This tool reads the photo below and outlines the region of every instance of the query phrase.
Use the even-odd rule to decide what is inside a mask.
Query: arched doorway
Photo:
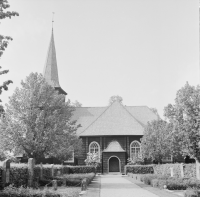
[[[118,157],[113,156],[112,158],[111,156],[108,162],[109,168],[109,172],[120,172],[120,161]]]

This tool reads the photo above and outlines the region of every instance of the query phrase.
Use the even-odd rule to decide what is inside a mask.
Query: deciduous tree
[[[11,18],[13,16],[17,16],[20,15],[16,12],[10,11],[5,11],[6,9],[10,7],[10,5],[9,5],[7,0],[0,0],[0,20],[2,20],[7,18]],[[10,36],[6,36],[0,35],[0,59],[3,54],[3,53],[7,47],[10,40],[11,42],[12,38]],[[2,83],[4,84],[0,85],[0,94],[1,94],[3,90],[8,90],[8,85],[13,82],[10,80],[8,80],[4,82]],[[2,70],[4,71],[0,71],[0,75],[2,75],[8,73],[8,70]],[[0,112],[1,114],[4,110],[2,105],[0,105]],[[1,70],[1,65],[0,68]],[[0,101],[1,103],[1,99]]]
[[[189,85],[188,81],[184,87],[179,90],[178,91],[176,95],[175,102],[175,104],[169,104],[164,110],[164,114],[168,119],[174,126],[174,135],[179,143],[181,147],[181,151],[184,156],[187,155],[197,160],[199,160],[200,154],[200,87],[199,85],[195,87],[190,85]]]
[[[155,120],[147,124],[147,125],[144,131],[144,135],[141,141],[142,155],[143,158],[155,160],[161,163],[163,158],[163,157],[168,156],[172,154],[171,150],[172,142],[171,134],[172,132],[172,124],[168,124],[167,122],[160,119],[159,120]]]
[[[121,96],[117,95],[113,96],[111,96],[109,100],[109,104],[110,106],[113,102],[117,101],[122,104],[123,98]]]
[[[21,88],[17,88],[14,93],[10,98],[9,103],[6,105],[5,116],[1,117],[1,137],[5,146],[9,150],[22,150],[30,157],[37,159],[46,156],[53,156],[64,160],[68,158],[72,150],[76,151],[80,142],[76,134],[77,127],[76,122],[71,120],[73,109],[69,102],[65,103],[63,95],[59,95],[57,91],[47,83],[41,74],[32,73],[25,79],[27,80],[21,82]]]

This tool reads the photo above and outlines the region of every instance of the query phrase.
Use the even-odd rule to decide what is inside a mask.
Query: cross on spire
[[[53,29],[54,17],[54,12],[52,12],[52,31]]]

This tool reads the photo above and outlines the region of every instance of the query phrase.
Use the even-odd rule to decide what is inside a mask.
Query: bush
[[[6,187],[1,194],[1,197],[61,197],[61,195],[56,193],[56,192],[51,191],[47,190],[42,190],[44,191],[39,190],[35,190],[30,188],[26,188],[22,187],[18,188],[14,187],[11,185],[7,187]]]
[[[180,164],[159,164],[157,165],[153,165],[154,173],[160,175],[165,175],[169,176],[171,175],[170,168],[170,167],[174,167],[173,168],[174,177],[179,177],[177,178],[181,177],[181,171]]]
[[[69,174],[73,174],[88,173],[93,173],[91,172],[95,173],[96,172],[96,168],[92,166],[70,166],[69,169]]]
[[[153,174],[149,174],[147,175],[143,175],[142,174],[141,179],[145,184],[150,185],[154,187],[163,188],[165,184],[167,187],[167,189],[172,190],[184,190],[188,188],[200,188],[200,181],[196,179],[192,178],[188,179],[189,178],[180,178],[165,176]]]
[[[10,182],[16,187],[24,186],[25,188],[28,184],[28,169],[27,165],[11,165],[10,172]]]
[[[191,189],[187,189],[184,195],[184,197],[199,197],[200,195],[200,191],[196,190],[198,189],[193,189],[189,188]]]
[[[67,186],[79,186],[81,185],[81,181],[86,178],[87,180],[87,185],[92,181],[95,176],[95,174],[93,173],[89,173],[87,174],[73,174],[65,175],[57,177],[55,178],[58,180],[59,180],[63,183],[65,179],[65,181]]]
[[[148,175],[144,175],[140,176],[143,178],[141,178],[144,183],[148,185],[152,185],[152,180],[157,178],[158,176],[154,174],[146,174]]]
[[[152,187],[159,187],[159,180],[157,179],[152,179],[151,184]]]
[[[141,174],[153,174],[154,170],[153,171],[153,166],[151,165],[127,165],[125,166],[126,170],[126,173]]]
[[[184,164],[183,171],[184,169],[184,176],[187,177],[192,178],[196,178],[196,164]]]

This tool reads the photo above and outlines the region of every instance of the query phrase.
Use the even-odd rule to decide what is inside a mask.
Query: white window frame
[[[98,156],[100,160],[100,144],[99,146],[98,142],[94,141],[90,143],[89,148],[89,154],[90,152],[91,154],[90,149],[92,145],[92,144],[96,144],[98,147]]]
[[[140,148],[139,153],[140,155],[141,151],[141,143],[139,141],[135,140],[131,142],[130,147],[130,158],[132,158],[132,145],[133,143],[137,143],[139,146],[139,150]]]

